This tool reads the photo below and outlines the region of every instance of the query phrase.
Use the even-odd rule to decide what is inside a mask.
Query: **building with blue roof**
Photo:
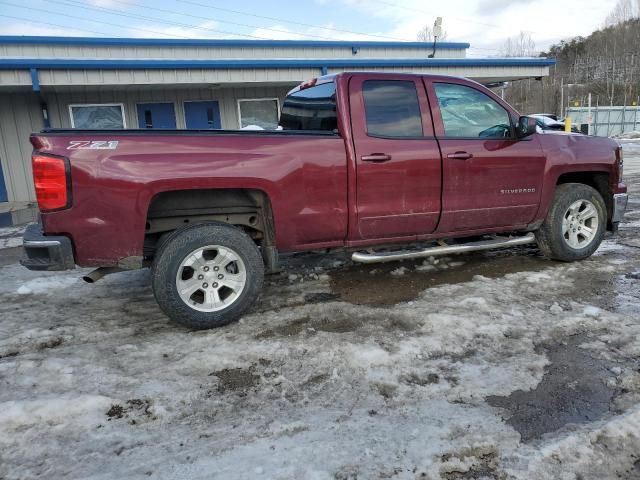
[[[302,81],[322,75],[351,71],[424,73],[465,76],[486,84],[498,85],[503,82],[546,76],[554,60],[545,58],[467,58],[468,43],[440,42],[436,44],[423,42],[261,40],[226,40],[12,36],[0,36],[0,201],[32,201],[35,197],[31,177],[29,133],[45,128],[158,128],[235,129],[254,125],[273,129],[277,124],[281,102],[288,91]]]

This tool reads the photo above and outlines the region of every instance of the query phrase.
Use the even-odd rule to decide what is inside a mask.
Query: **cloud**
[[[88,0],[88,4],[99,7],[106,7],[123,6],[124,3],[128,3],[128,0]]]
[[[479,0],[476,10],[477,13],[483,16],[493,16],[502,13],[507,10],[516,7],[520,7],[525,5],[534,4],[535,0],[520,0],[519,2],[515,2],[512,0]]]
[[[205,39],[228,38],[234,38],[237,36],[230,34],[225,34],[218,31],[220,25],[214,21],[206,21],[193,26],[194,27],[171,26],[152,24],[142,24],[130,28],[128,36],[140,38],[159,37],[166,37],[180,39],[196,39],[201,38]]]

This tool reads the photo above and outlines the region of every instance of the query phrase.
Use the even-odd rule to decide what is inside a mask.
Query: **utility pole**
[[[592,135],[592,95],[590,91],[588,94],[588,118],[587,116],[588,124],[588,135]]]

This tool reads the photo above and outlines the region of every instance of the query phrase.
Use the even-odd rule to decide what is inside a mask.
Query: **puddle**
[[[431,271],[415,271],[422,265],[423,260],[364,265],[357,265],[330,273],[330,284],[332,292],[341,300],[355,304],[378,305],[391,305],[415,299],[419,293],[429,288],[445,284],[453,284],[471,281],[477,275],[493,278],[498,278],[510,273],[529,271],[539,271],[554,265],[555,263],[538,256],[536,250],[526,248],[464,255],[452,257],[454,262],[464,262],[463,265]],[[404,266],[403,274],[399,275],[391,274]]]
[[[598,420],[609,412],[612,401],[617,392],[607,385],[607,379],[613,375],[609,371],[610,364],[580,348],[579,345],[590,340],[585,334],[569,338],[566,344],[540,345],[537,350],[545,353],[551,363],[547,366],[542,380],[535,389],[528,391],[518,390],[507,396],[490,396],[485,399],[489,405],[505,409],[510,415],[506,422],[521,434],[521,442],[529,442],[538,438],[545,434],[558,430],[566,425],[588,423]]]

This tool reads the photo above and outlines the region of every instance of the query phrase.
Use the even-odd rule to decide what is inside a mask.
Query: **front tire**
[[[607,219],[605,204],[599,192],[588,185],[573,183],[559,185],[556,190],[553,202],[544,222],[536,234],[537,244],[544,255],[552,259],[566,262],[580,260],[587,258],[595,252],[601,243],[605,234]]]
[[[227,325],[241,316],[258,298],[263,284],[264,266],[258,248],[250,237],[242,231],[232,226],[217,222],[190,226],[176,231],[167,238],[155,256],[152,268],[152,286],[155,298],[163,312],[173,321],[193,329],[207,329]]]

